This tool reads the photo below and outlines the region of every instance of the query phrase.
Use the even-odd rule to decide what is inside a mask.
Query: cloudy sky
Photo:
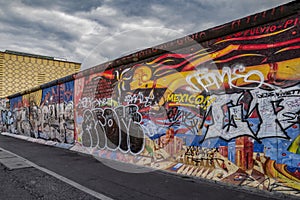
[[[280,5],[293,0],[148,0],[31,0],[0,0],[0,51],[11,50],[51,56],[77,62],[83,63],[83,68],[87,68],[122,56],[149,47],[189,34],[197,32]]]

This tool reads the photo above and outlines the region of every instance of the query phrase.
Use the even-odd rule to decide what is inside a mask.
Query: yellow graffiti
[[[165,88],[166,90],[162,98],[159,103],[159,105],[163,105],[168,97],[178,89],[184,87],[188,89],[191,85],[187,81],[187,77],[196,73],[196,70],[180,72],[176,72],[171,74],[160,77],[154,80],[153,79],[151,71],[151,66],[142,66],[142,70],[137,68],[133,76],[133,80],[130,84],[131,90],[142,89],[148,89]],[[253,66],[246,66],[244,71],[239,73],[239,75],[244,75],[254,70],[258,71],[263,75],[261,77],[251,76],[251,80],[255,81],[259,81],[263,77],[264,81],[285,80],[300,80],[300,68],[299,66],[300,58],[296,58],[289,60],[283,61],[270,64],[264,64]],[[249,84],[250,81],[246,82],[242,78],[236,80],[234,84],[239,87],[245,86]],[[223,81],[223,86],[225,90],[228,86],[228,77],[226,76]],[[217,70],[213,68],[206,73],[222,73],[222,69]],[[212,85],[207,89],[211,90],[215,90],[220,89],[216,85]],[[198,62],[191,64],[195,66],[203,61],[198,60]],[[276,65],[277,67],[275,70],[271,65]],[[269,80],[271,76],[273,80]],[[223,55],[220,51],[220,55]],[[196,85],[196,81],[194,84]]]
[[[291,144],[288,149],[288,151],[289,151],[296,154],[300,154],[300,135],[298,135]]]
[[[173,106],[176,105],[183,105],[192,107],[196,107],[199,105],[201,105],[201,107],[206,108],[210,106],[212,102],[217,98],[214,97],[212,98],[209,96],[206,97],[202,95],[195,94],[189,95],[191,94],[170,94],[167,98],[167,102],[173,102],[169,105]]]
[[[26,94],[22,96],[22,99],[24,106],[36,105],[39,106],[41,102],[42,96],[42,90],[38,90],[34,92],[29,93],[31,94]]]
[[[296,177],[291,175],[286,169],[286,164],[278,164],[273,160],[268,159],[266,162],[266,175],[269,177],[275,178],[281,183],[289,187],[294,188],[299,190],[300,188],[300,183],[299,185],[300,180]]]
[[[132,86],[130,87],[136,87],[140,86],[145,82],[150,80],[152,76],[152,72],[150,68],[146,66],[141,66],[137,68],[134,73],[133,78],[133,79],[130,85]]]

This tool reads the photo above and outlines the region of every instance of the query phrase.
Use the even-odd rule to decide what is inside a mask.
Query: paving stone
[[[1,151],[0,149],[0,159],[6,158],[10,158],[15,157],[15,156],[4,151]]]
[[[0,163],[2,164],[10,170],[24,168],[32,167],[23,160],[17,157],[7,157],[9,158],[4,158],[0,159]]]

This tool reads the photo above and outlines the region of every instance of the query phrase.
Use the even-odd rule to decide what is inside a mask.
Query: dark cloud
[[[151,1],[139,0],[132,1],[126,0],[18,0],[10,1],[0,0],[0,49],[3,50],[7,49],[47,55],[57,57],[63,57],[69,60],[80,62],[84,62],[89,58],[96,58],[94,64],[110,60],[135,50],[141,49],[174,39],[180,36],[196,32],[240,18],[289,2],[291,0],[274,0],[270,1],[252,0],[188,0],[153,0]]]
[[[150,16],[152,15],[151,10],[151,5],[156,4],[160,4],[165,5],[170,3],[170,1],[157,0],[149,1],[136,0],[136,1],[121,0],[119,1],[112,1],[108,2],[108,5],[112,7],[116,8],[125,16],[134,16],[145,17]]]
[[[89,11],[94,8],[98,7],[102,5],[104,1],[100,0],[24,0],[20,1],[25,5],[28,6],[35,8],[45,8],[59,10],[64,12],[71,13],[81,11],[85,12]]]

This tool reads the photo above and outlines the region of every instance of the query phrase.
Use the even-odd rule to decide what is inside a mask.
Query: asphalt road
[[[24,158],[39,166],[64,177],[90,190],[112,199],[125,200],[155,200],[159,199],[174,200],[188,199],[191,200],[215,200],[225,199],[236,200],[256,200],[279,199],[281,198],[270,194],[255,191],[237,189],[233,187],[213,183],[194,178],[184,176],[180,176],[160,171],[153,171],[145,173],[129,173],[116,170],[104,164],[91,156],[60,148],[38,144],[6,136],[0,135],[0,147]],[[28,168],[9,171],[2,166],[0,169],[0,179],[1,183],[8,183],[0,185],[0,199],[20,199],[13,196],[22,194],[22,199],[94,199],[96,198],[83,192],[35,168]],[[131,168],[135,166],[117,163],[123,167]]]
[[[14,170],[9,170],[2,165],[0,165],[0,199],[5,200],[33,200],[37,199],[52,200],[67,199],[94,200],[98,199],[57,179],[33,167],[29,168],[25,168]]]

